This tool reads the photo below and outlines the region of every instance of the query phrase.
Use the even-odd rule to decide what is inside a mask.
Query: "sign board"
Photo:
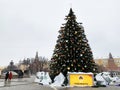
[[[69,77],[69,85],[72,86],[93,86],[94,83],[93,78],[93,73],[68,73]]]

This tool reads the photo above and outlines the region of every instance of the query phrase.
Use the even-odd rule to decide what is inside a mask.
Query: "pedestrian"
[[[9,75],[9,80],[13,79],[12,78],[12,72],[10,70]]]
[[[9,72],[7,71],[5,75],[5,80],[6,82],[9,76]]]

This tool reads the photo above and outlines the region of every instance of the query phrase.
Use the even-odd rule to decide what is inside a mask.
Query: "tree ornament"
[[[95,67],[93,70],[94,71],[96,71]]]
[[[76,71],[76,68],[75,69]]]
[[[73,66],[73,64],[70,65]]]
[[[67,65],[63,64],[62,66],[65,67]]]
[[[65,41],[68,42],[68,40]]]
[[[80,56],[83,56],[83,54],[80,54]]]
[[[79,67],[80,67],[79,63],[78,66]]]
[[[84,67],[82,67],[82,70],[84,70]]]
[[[75,63],[76,61],[74,58],[73,62]]]
[[[67,19],[70,19],[70,16],[67,16]]]
[[[69,63],[69,60],[66,61]]]
[[[81,40],[78,41],[81,42]]]
[[[77,53],[78,53],[77,49],[76,52]]]
[[[75,48],[72,49],[75,50]]]
[[[70,70],[70,67],[67,67],[68,70]]]
[[[77,31],[75,31],[75,34],[77,34]]]
[[[69,33],[67,33],[67,36],[69,36]]]

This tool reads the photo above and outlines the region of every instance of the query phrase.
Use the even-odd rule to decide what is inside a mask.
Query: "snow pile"
[[[35,82],[39,83],[42,79],[43,75],[43,72],[37,72],[36,75],[36,77],[34,81]]]
[[[42,85],[46,85],[57,86],[62,86],[63,83],[65,79],[64,75],[61,73],[57,76],[54,78],[54,83],[51,83],[52,81],[50,77],[48,72],[37,72],[36,76],[35,81],[36,82]],[[103,73],[99,73],[94,77],[96,81],[94,81],[95,83],[95,85],[101,86],[104,85],[102,86],[115,85],[120,85],[120,78],[119,78],[116,76],[111,77],[109,72],[101,72]],[[84,73],[82,72],[77,72],[78,74],[80,73]],[[76,72],[72,72],[72,73],[76,73]]]
[[[42,85],[46,85],[57,86],[61,86],[63,83],[65,78],[63,74],[61,73],[57,76],[54,78],[54,83],[51,83],[52,81],[50,77],[48,72],[37,72],[36,77],[34,81],[35,82],[36,82]]]
[[[34,82],[36,82],[43,85],[49,85],[51,82],[51,80],[48,72],[37,72],[36,77]]]
[[[97,83],[97,84],[101,85],[105,85],[105,86],[109,85],[110,81],[111,83],[111,78],[108,73],[109,72],[101,72],[103,73],[99,73],[95,76]]]
[[[63,83],[65,78],[63,74],[61,72],[59,75],[55,77],[54,81],[55,82],[50,85],[54,86],[61,86]]]
[[[102,85],[106,85],[104,86],[111,85],[115,85],[120,84],[120,78],[116,76],[112,77],[111,77],[109,72],[101,72],[103,73],[99,73],[95,76],[97,84]]]

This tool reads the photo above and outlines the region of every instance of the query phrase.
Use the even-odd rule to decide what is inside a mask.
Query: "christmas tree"
[[[96,65],[93,59],[93,55],[90,47],[88,43],[88,41],[84,32],[84,29],[82,25],[81,24],[83,23],[77,23],[76,19],[76,15],[75,17],[73,10],[72,12],[72,8],[71,8],[69,13],[68,16],[66,16],[65,20],[68,21],[64,24],[63,25],[59,31],[60,34],[59,34],[56,46],[55,47],[53,55],[51,59],[50,70],[51,68],[51,73],[52,75],[56,75],[60,73],[61,71],[65,77],[66,75],[67,77],[67,73],[70,72],[93,72],[93,73],[97,71]]]

